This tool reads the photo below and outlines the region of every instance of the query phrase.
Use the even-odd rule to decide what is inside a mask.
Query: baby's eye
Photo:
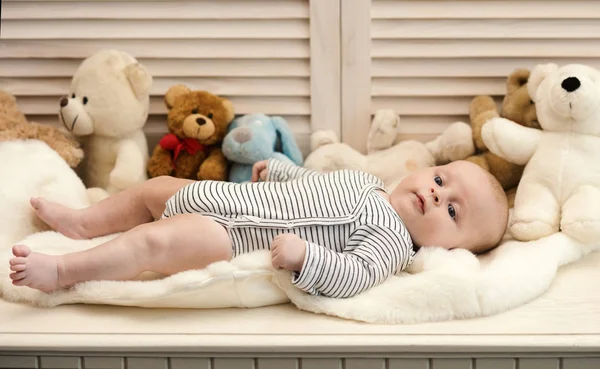
[[[453,217],[453,220],[456,216],[456,211],[453,205],[451,204],[449,204],[448,207],[448,212],[452,219]]]
[[[439,186],[442,186],[443,185],[443,181],[442,181],[441,177],[436,175],[434,178],[435,183]]]

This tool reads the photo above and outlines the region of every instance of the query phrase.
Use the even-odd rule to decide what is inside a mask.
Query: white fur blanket
[[[378,323],[414,323],[491,315],[525,304],[545,292],[561,266],[578,260],[590,252],[599,249],[600,245],[582,246],[560,233],[531,243],[523,243],[507,240],[493,252],[477,258],[465,250],[448,251],[436,248],[427,248],[419,251],[415,261],[409,270],[362,294],[348,299],[333,299],[308,295],[291,285],[289,272],[272,270],[268,252],[263,251],[241,256],[229,262],[216,263],[203,270],[189,271],[165,278],[147,275],[151,279],[124,282],[100,281],[82,283],[69,290],[48,294],[24,287],[14,287],[9,278],[8,262],[11,245],[20,240],[36,251],[57,254],[86,249],[105,241],[111,237],[74,241],[54,232],[42,232],[28,203],[29,196],[42,196],[75,207],[88,206],[84,185],[61,158],[45,144],[35,140],[27,142],[10,142],[0,143],[0,241],[0,294],[7,300],[49,307],[64,304],[81,303],[157,307],[208,308],[235,307],[254,307],[284,303],[290,301],[301,309],[349,319]]]

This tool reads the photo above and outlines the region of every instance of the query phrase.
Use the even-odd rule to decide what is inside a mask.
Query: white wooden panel
[[[526,358],[528,359],[518,359],[518,369],[560,369],[559,364],[559,359],[545,359],[539,358],[541,359]]]
[[[127,357],[125,363],[125,367],[128,369],[167,369],[167,359],[159,357]]]
[[[400,18],[409,19],[467,19],[472,18],[485,19],[579,19],[600,18],[600,3],[593,1],[569,1],[568,5],[563,1],[545,1],[541,7],[539,0],[525,0],[491,1],[487,0],[457,1],[430,0],[426,1],[418,0],[408,1],[386,0],[377,0],[378,6],[372,8],[372,17],[390,19]]]
[[[87,356],[83,358],[83,367],[86,369],[123,369],[125,360],[123,357],[93,357]]]
[[[37,357],[35,356],[22,356],[0,355],[0,368],[4,368],[8,369],[9,368],[14,369],[21,368],[25,369],[38,368]]]
[[[341,68],[342,126],[341,140],[360,152],[366,152],[366,144],[365,140],[370,126],[370,83],[371,79],[370,72],[371,59],[368,52],[371,43],[370,34],[370,0],[341,0],[342,6],[341,10],[342,18],[341,30],[342,44],[341,52],[342,58]]]
[[[562,369],[596,369],[600,368],[600,355],[599,357],[581,358],[566,358],[562,359],[563,362]]]
[[[170,358],[170,365],[169,369],[211,369],[211,363],[209,358]]]
[[[302,358],[301,361],[301,368],[304,369],[341,369],[343,368],[342,364],[342,360],[338,359],[332,359],[326,358],[328,359],[312,358],[308,359]]]
[[[213,362],[213,367],[210,369],[254,369],[254,359],[248,358],[215,358]]]
[[[471,363],[472,365],[472,360],[468,359],[447,359],[433,359],[431,369],[473,369]]]
[[[388,365],[388,369],[429,369],[429,359],[390,359]]]
[[[310,0],[310,47],[311,55],[310,59],[311,71],[311,106],[312,130],[332,130],[339,138],[341,130],[341,74],[340,63],[341,57],[340,34],[340,12],[341,0]]]
[[[257,361],[257,369],[299,369],[298,362],[299,364],[299,359],[289,358],[284,359],[274,358],[258,358]]]
[[[350,358],[346,358],[344,368],[347,369],[385,369],[386,363],[384,359],[366,359]]]
[[[80,357],[58,356],[43,356],[40,358],[41,368],[44,369],[77,369],[81,368],[81,362]]]
[[[506,77],[492,78],[477,78],[433,77],[423,78],[404,77],[402,78],[372,78],[372,96],[405,96],[409,97],[414,96],[467,96],[471,97],[480,94],[504,95],[506,91]]]
[[[472,97],[453,97],[438,96],[434,97],[397,97],[399,98],[387,97],[373,98],[372,107],[372,113],[379,109],[389,108],[394,109],[399,113],[401,117],[405,115],[468,115],[469,111],[469,107]],[[501,97],[496,97],[497,104],[501,102]]]
[[[516,360],[507,358],[505,359],[476,359],[475,366],[476,369],[516,369]]]
[[[81,2],[76,6],[72,6],[74,1],[36,1],[32,2],[12,1],[3,1],[2,19],[78,19],[82,18],[91,19],[192,19],[196,20],[205,19],[295,19],[308,17],[308,3],[295,0],[235,0],[219,1],[209,0],[197,1],[116,1],[111,3],[109,8],[101,2]]]
[[[309,59],[181,59],[177,59],[172,57],[170,58],[138,58],[138,61],[144,65],[152,76],[156,78],[165,77],[300,77],[310,77]],[[0,59],[0,77],[58,77],[71,78],[84,58],[67,59],[61,58],[53,59]]]

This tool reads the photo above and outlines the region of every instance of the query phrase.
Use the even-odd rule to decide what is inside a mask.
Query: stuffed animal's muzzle
[[[184,134],[188,137],[195,138],[199,140],[203,140],[208,138],[212,136],[216,129],[214,122],[209,118],[201,114],[193,114],[186,117],[183,123],[183,130]]]
[[[72,98],[62,97],[60,101],[59,119],[67,130],[78,136],[91,135],[94,131],[93,121],[90,116],[86,111],[82,102],[76,98]]]
[[[579,78],[575,76],[566,76],[558,83],[553,87],[551,95],[552,99],[551,105],[554,111],[562,116],[572,118],[576,120],[580,120],[584,119],[596,111],[598,107],[597,103],[600,92],[594,82],[585,78]]]

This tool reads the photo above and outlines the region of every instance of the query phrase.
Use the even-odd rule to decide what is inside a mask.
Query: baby
[[[475,253],[487,251],[499,243],[507,226],[508,210],[506,198],[498,182],[488,173],[470,162],[459,161],[418,171],[408,176],[388,195],[382,181],[367,173],[348,170],[320,173],[271,159],[254,164],[252,182],[241,184],[211,181],[193,181],[168,177],[158,177],[114,195],[87,208],[74,210],[36,197],[30,201],[39,218],[57,231],[71,238],[84,239],[122,232],[118,237],[91,249],[57,256],[34,253],[25,245],[13,246],[14,258],[10,260],[11,278],[16,286],[26,286],[48,292],[89,280],[130,280],[146,270],[168,275],[188,270],[205,268],[208,264],[260,249],[271,249],[273,267],[292,271],[292,283],[308,293],[334,297],[351,297],[385,281],[388,277],[410,266],[417,246],[440,246],[448,249],[464,248]]]

